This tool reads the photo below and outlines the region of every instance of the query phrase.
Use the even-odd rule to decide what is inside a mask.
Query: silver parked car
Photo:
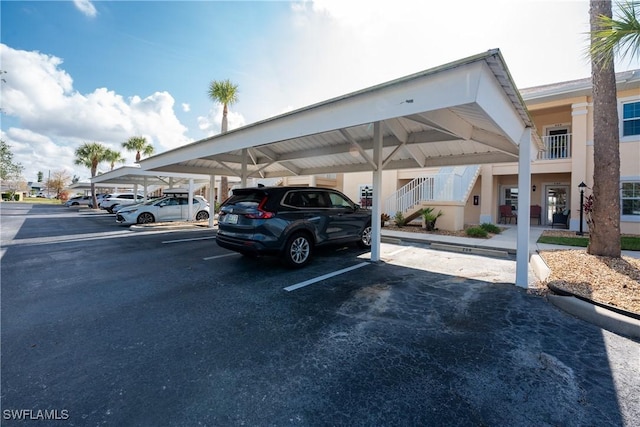
[[[157,222],[196,220],[205,220],[209,218],[209,203],[201,196],[193,196],[193,210],[191,219],[188,215],[188,198],[173,195],[164,197],[133,206],[124,207],[117,211],[116,216],[116,222],[120,224],[141,224]]]
[[[88,206],[90,205],[92,200],[91,196],[77,196],[69,199],[64,203],[64,206],[68,207],[75,206]]]

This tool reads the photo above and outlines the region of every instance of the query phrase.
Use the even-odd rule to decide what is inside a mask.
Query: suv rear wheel
[[[300,268],[307,264],[311,258],[312,250],[312,244],[308,236],[304,233],[295,233],[288,240],[283,253],[284,261],[289,267]]]

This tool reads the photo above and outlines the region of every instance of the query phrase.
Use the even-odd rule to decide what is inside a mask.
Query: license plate
[[[238,215],[234,214],[228,214],[223,217],[224,219],[223,223],[233,224],[237,224],[238,220]]]

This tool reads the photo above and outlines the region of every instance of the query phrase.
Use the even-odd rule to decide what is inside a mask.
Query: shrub
[[[489,223],[484,223],[480,225],[480,228],[484,230],[489,233],[497,234],[501,234],[501,230],[497,225]]]
[[[402,212],[398,211],[397,211],[394,217],[394,221],[398,227],[401,227],[405,225],[406,221],[406,220]]]
[[[472,227],[465,230],[466,234],[471,237],[475,237],[484,238],[488,237],[488,232],[482,228],[480,227]]]
[[[421,214],[423,218],[424,222],[425,229],[428,231],[432,231],[436,229],[435,224],[437,219],[444,214],[439,210],[437,214],[433,212],[435,208],[427,207],[421,210]]]

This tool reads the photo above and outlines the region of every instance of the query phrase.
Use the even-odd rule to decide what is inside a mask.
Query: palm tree
[[[614,55],[618,53],[624,56],[629,53],[637,55],[640,44],[640,27],[635,13],[640,6],[638,1],[628,2],[620,5],[620,19],[612,19],[612,5],[610,0],[590,0],[590,54],[592,65],[593,102],[594,120],[594,159],[592,219],[590,223],[590,237],[587,253],[594,255],[621,258],[620,231],[620,153]]]
[[[124,163],[125,159],[120,152],[113,150],[107,149],[106,153],[104,157],[104,160],[110,163],[110,170],[113,170],[116,162]]]
[[[106,160],[105,156],[108,150],[106,147],[99,143],[94,142],[92,143],[85,143],[76,149],[75,154],[75,164],[85,166],[89,168],[91,172],[91,178],[95,177],[96,175],[98,164]],[[95,184],[91,181],[92,204],[95,209],[98,205],[95,190]]]
[[[208,93],[209,98],[213,101],[221,103],[223,106],[223,113],[221,127],[221,132],[224,133],[228,131],[228,106],[238,102],[238,86],[227,79],[228,80],[217,81],[215,80],[210,83]],[[222,198],[221,203],[227,197],[228,191],[228,179],[226,175],[222,175],[220,184],[222,192]]]
[[[154,151],[154,147],[146,141],[146,138],[141,136],[133,136],[135,137],[130,137],[127,141],[122,143],[122,147],[129,151],[136,151],[136,164],[140,161],[141,157],[141,153],[147,156],[151,155]]]

